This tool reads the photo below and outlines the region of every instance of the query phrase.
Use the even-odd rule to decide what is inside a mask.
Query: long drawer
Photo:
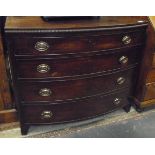
[[[145,33],[144,31],[134,31],[136,32],[131,32],[119,34],[105,35],[98,36],[74,37],[32,37],[14,38],[13,43],[13,44],[15,55],[32,55],[36,56],[43,55],[54,55],[65,54],[69,53],[72,54],[85,52],[92,51],[104,50],[117,48],[126,47],[130,46],[137,45],[144,43]]]
[[[88,99],[82,100],[77,102],[73,102],[64,104],[48,105],[35,105],[23,106],[22,109],[22,113],[24,122],[27,123],[32,124],[30,123],[36,124],[43,123],[55,123],[72,121],[77,120],[84,119],[107,113],[128,104],[128,100],[129,92],[128,90],[121,90],[123,91],[107,95],[101,96],[92,97]]]
[[[42,81],[38,82],[22,81],[19,82],[19,91],[21,98],[22,102],[40,102],[49,102],[69,100],[77,99],[86,97],[102,93],[106,93],[115,90],[134,85],[135,79],[136,70],[132,69],[129,70],[121,71],[100,76],[96,77],[90,77],[88,78],[64,81],[58,81],[48,82]]]
[[[78,76],[97,73],[102,72],[119,69],[123,69],[127,67],[135,64],[139,62],[141,57],[141,47],[136,47],[138,48],[126,48],[122,50],[113,50],[109,52],[102,54],[91,56],[76,58],[64,58],[56,60],[54,59],[34,59],[28,59],[22,60],[24,59],[18,59],[16,65],[17,74],[18,78],[62,78],[67,77]]]

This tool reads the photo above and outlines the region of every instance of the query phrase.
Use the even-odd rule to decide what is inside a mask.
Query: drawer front
[[[145,101],[153,99],[155,99],[155,83],[151,83],[153,84],[148,84],[147,83],[145,92],[144,101]]]
[[[34,59],[28,60],[17,60],[17,64],[16,66],[18,73],[17,71],[17,76],[20,78],[63,78],[67,77],[78,76],[96,73],[107,71],[111,70],[122,69],[139,62],[141,57],[140,46],[140,48],[127,49],[125,50],[113,51],[112,53],[108,53],[106,54],[87,57],[75,58],[60,59],[58,60],[50,59],[32,60]]]
[[[24,102],[45,102],[57,101],[57,102],[65,100],[72,100],[86,97],[102,93],[107,93],[108,91],[112,91],[118,89],[119,89],[130,86],[131,87],[134,83],[134,79],[136,72],[136,70],[131,69],[129,70],[123,71],[112,74],[104,75],[105,76],[94,77],[82,79],[74,80],[63,81],[43,82],[28,82],[22,81],[24,82],[19,82],[20,88],[21,100]]]
[[[141,31],[136,31],[138,32],[134,32],[119,34],[108,35],[98,36],[78,37],[77,37],[55,38],[57,37],[46,38],[42,37],[38,38],[30,38],[26,37],[20,38],[14,38],[13,42],[14,50],[16,55],[47,55],[51,54],[51,55],[71,53],[73,54],[78,53],[94,51],[101,50],[105,50],[109,49],[125,47],[140,44],[144,42],[145,34],[145,32]]]
[[[83,100],[77,102],[73,102],[64,104],[50,105],[39,105],[23,106],[22,109],[22,113],[25,124],[26,123],[52,123],[64,122],[77,120],[89,118],[109,112],[119,107],[121,107],[128,104],[128,97],[129,93],[128,90],[123,90],[122,92],[118,92],[114,94],[111,94],[103,96],[98,96]]]

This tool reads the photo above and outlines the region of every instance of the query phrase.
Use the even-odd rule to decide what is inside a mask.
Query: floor
[[[3,138],[9,137],[12,138],[16,137],[35,138],[128,138],[144,138],[146,137],[155,138],[155,108],[153,108],[153,109],[145,111],[142,113],[137,113],[133,108],[130,113],[125,113],[123,110],[119,110],[115,112],[102,116],[93,119],[71,123],[61,124],[57,125],[39,126],[32,126],[30,127],[28,135],[24,136],[21,136],[20,132],[19,123],[13,125],[15,126],[11,129],[3,130],[0,127],[0,137]]]

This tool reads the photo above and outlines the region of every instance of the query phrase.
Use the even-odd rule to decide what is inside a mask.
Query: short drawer
[[[35,105],[23,106],[22,109],[22,116],[24,120],[25,123],[31,123],[36,124],[43,123],[53,123],[66,122],[94,117],[102,114],[107,113],[128,104],[130,102],[128,101],[129,91],[127,90],[122,90],[124,91],[113,93],[115,94],[110,94],[102,96],[98,96],[76,102],[69,102],[64,104],[48,105]]]
[[[145,32],[141,31],[136,31],[138,32],[132,32],[119,34],[107,35],[97,36],[77,37],[41,37],[39,38],[35,37],[31,38],[26,37],[20,38],[14,38],[13,43],[15,54],[16,55],[32,55],[36,56],[43,55],[51,55],[70,54],[74,54],[86,52],[94,51],[111,49],[124,47],[131,46],[139,44],[143,44],[145,36]]]
[[[147,88],[145,88],[144,101],[151,100],[151,99],[155,99],[155,83],[149,83],[151,84],[147,84],[145,87]]]
[[[91,56],[76,58],[65,58],[57,60],[53,59],[43,59],[39,60],[29,59],[25,60],[21,59],[17,60],[16,71],[17,69],[17,75],[19,79],[26,78],[30,79],[31,78],[39,78],[64,78],[76,76],[81,76],[85,75],[98,73],[108,71],[119,69],[124,69],[137,63],[139,63],[141,56],[141,47],[136,47],[138,48],[129,48],[122,50],[118,50],[105,53],[107,54],[102,54]]]
[[[48,102],[55,101],[57,102],[67,100],[71,100],[83,98],[92,96],[98,94],[102,93],[106,93],[112,91],[126,87],[130,87],[134,84],[135,78],[136,70],[132,69],[129,70],[116,72],[96,77],[92,77],[88,78],[64,81],[60,81],[46,82],[45,81],[35,82],[23,81],[19,82],[19,91],[21,98],[22,102],[34,102],[36,103],[40,101],[41,102]]]

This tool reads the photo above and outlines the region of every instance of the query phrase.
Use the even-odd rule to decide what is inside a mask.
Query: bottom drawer
[[[129,96],[129,91],[125,90],[115,93],[102,96],[97,96],[89,98],[84,100],[67,103],[60,104],[40,105],[29,105],[22,106],[22,115],[24,122],[24,123],[33,124],[55,123],[72,121],[77,120],[84,119],[107,113],[116,109],[119,107],[123,107],[124,105],[128,104],[128,100],[127,96]]]

